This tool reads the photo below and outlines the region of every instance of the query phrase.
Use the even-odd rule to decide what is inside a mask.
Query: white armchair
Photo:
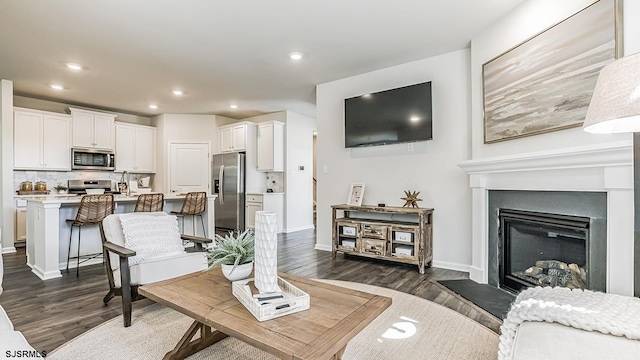
[[[142,298],[137,291],[139,286],[164,280],[207,269],[207,259],[201,244],[212,242],[208,239],[180,234],[176,217],[162,212],[140,213],[118,214],[109,215],[103,220],[101,228],[103,240],[103,248],[110,290],[103,300],[106,305],[116,294],[122,296],[124,327],[131,326],[131,319],[132,301]],[[195,243],[197,252],[186,252],[182,240],[187,240]]]

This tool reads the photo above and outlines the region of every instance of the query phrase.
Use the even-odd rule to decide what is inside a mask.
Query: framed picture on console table
[[[365,184],[363,183],[352,183],[350,189],[349,196],[347,201],[347,205],[356,206],[361,206],[364,192],[365,188]]]
[[[600,69],[622,55],[621,0],[599,0],[576,13],[485,63],[482,68],[483,84],[484,143],[492,143],[575,127],[582,126]]]

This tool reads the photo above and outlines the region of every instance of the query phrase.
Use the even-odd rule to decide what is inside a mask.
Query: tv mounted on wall
[[[432,104],[431,81],[413,85],[345,99],[345,148],[424,141],[432,139]]]

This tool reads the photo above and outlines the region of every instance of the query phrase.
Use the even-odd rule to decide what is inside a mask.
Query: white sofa
[[[39,353],[31,347],[23,335],[19,331],[15,331],[13,325],[3,307],[0,304],[0,358],[21,358],[26,359],[41,358]],[[2,256],[0,254],[0,295],[2,294],[3,264]]]
[[[640,299],[636,298],[590,291],[572,290],[565,288],[542,288],[538,287],[522,291],[515,301],[501,328],[499,359],[503,360],[604,359],[640,359]]]

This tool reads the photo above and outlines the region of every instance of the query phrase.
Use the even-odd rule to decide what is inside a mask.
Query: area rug
[[[498,347],[498,335],[479,324],[454,311],[424,299],[393,290],[358,283],[327,280],[321,280],[335,285],[386,296],[393,298],[392,305],[348,343],[343,359],[440,359],[497,359]],[[159,359],[172,349],[192,322],[190,318],[162,305],[155,304],[132,312],[132,326],[124,329],[121,316],[111,320],[77,337],[48,354],[47,359]],[[193,355],[187,359],[270,360],[277,359],[269,354],[233,338],[227,338]]]

